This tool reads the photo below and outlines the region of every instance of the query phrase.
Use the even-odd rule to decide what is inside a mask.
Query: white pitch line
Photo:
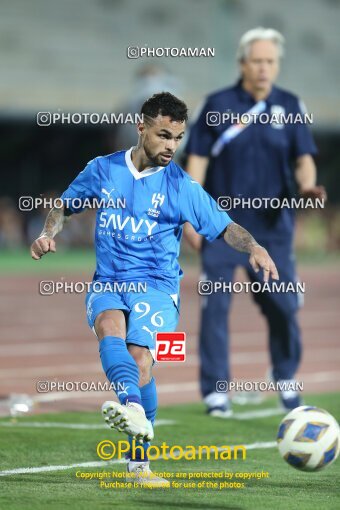
[[[95,392],[87,391],[79,392],[75,391],[63,392],[56,392],[42,393],[36,396],[32,396],[33,401],[38,403],[51,402],[71,399],[76,398],[86,398],[97,397],[98,399],[102,398],[107,397],[109,393],[112,394],[112,392]],[[163,384],[157,385],[157,393],[162,394],[175,393],[179,391],[195,391],[199,389],[198,382],[190,382],[186,383]]]
[[[256,411],[252,411],[240,413],[233,413],[230,418],[232,419],[233,418],[237,420],[249,420],[253,419],[273,416],[278,415],[285,414],[289,411],[279,408],[272,408],[270,409],[261,409]]]
[[[99,399],[108,398],[108,394],[113,395],[113,392],[108,392],[100,391],[96,392],[84,391],[79,392],[75,391],[63,392],[65,391],[57,392],[42,393],[31,397],[34,402],[37,403],[55,402],[64,400],[86,398],[91,398],[91,397]]]
[[[0,427],[9,427],[16,428],[20,427],[29,428],[62,428],[66,429],[89,430],[97,430],[108,429],[108,426],[105,424],[93,424],[75,423],[53,422],[8,422],[0,422]],[[164,426],[169,425],[175,425],[177,422],[174,420],[161,419],[155,421],[154,427]]]
[[[103,425],[87,424],[79,424],[59,422],[18,422],[0,421],[0,427],[9,427],[48,428],[59,428],[74,429],[87,430],[106,429],[107,427],[104,423]],[[249,420],[285,414],[287,411],[278,407],[279,408],[269,408],[246,412],[234,413],[227,420]],[[176,421],[163,419],[165,420],[156,420],[155,426],[173,425],[177,423]]]
[[[81,467],[101,467],[109,465],[121,463],[125,463],[125,460],[110,460],[112,461],[107,461],[89,462],[76,464],[56,466],[30,467],[22,468],[18,468],[10,470],[0,471],[0,476],[4,476],[22,474],[26,474],[58,471]],[[258,442],[247,445],[242,445],[247,450],[262,449],[275,448],[277,445],[277,443],[273,441],[271,442]],[[223,451],[226,449],[220,446],[217,451]],[[236,447],[232,446],[229,448],[233,449]],[[196,450],[196,453],[199,453],[199,450]]]
[[[270,442],[258,442],[247,445],[242,445],[244,446],[246,450],[263,449],[275,448],[277,447],[277,443],[276,441],[272,441]],[[223,450],[223,448],[219,448],[219,451]],[[235,447],[231,447],[232,449]]]
[[[33,401],[42,403],[73,399],[74,398],[92,398],[96,396],[99,398],[107,397],[108,392],[97,392],[85,391],[81,392],[73,391],[67,392],[54,392],[42,393],[32,397]],[[181,392],[188,392],[199,391],[199,385],[197,381],[191,381],[189,382],[161,384],[157,385],[157,390],[158,394],[171,394]],[[319,372],[308,374],[300,374],[297,379],[305,383],[319,383],[317,384],[327,383],[331,381],[340,381],[340,371],[333,371],[331,372]],[[274,395],[276,392],[270,392]]]
[[[109,465],[122,463],[126,463],[126,461],[122,459],[111,461],[99,461],[79,463],[77,464],[48,466],[40,467],[33,467],[19,468],[11,470],[0,471],[0,476],[14,475],[19,474],[27,474],[34,473],[49,472],[65,470],[81,467],[103,467],[109,464]]]

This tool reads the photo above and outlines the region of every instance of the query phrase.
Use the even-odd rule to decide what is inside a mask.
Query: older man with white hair
[[[249,31],[242,36],[237,54],[241,77],[235,86],[223,89],[208,96],[198,117],[192,126],[186,148],[188,156],[187,172],[201,183],[217,201],[220,196],[230,197],[221,201],[221,207],[229,207],[232,219],[250,231],[270,253],[276,264],[282,281],[287,284],[297,281],[293,249],[294,210],[286,206],[296,191],[305,198],[325,198],[325,188],[316,185],[316,169],[313,158],[316,153],[316,147],[307,124],[303,103],[294,95],[274,85],[279,73],[281,58],[284,52],[284,37],[276,30],[259,27]],[[225,386],[218,381],[230,381],[228,317],[231,301],[231,292],[216,292],[205,296],[202,301],[200,340],[201,377],[201,392],[210,415],[224,418],[230,416],[231,408]],[[253,293],[254,299],[267,320],[269,332],[269,344],[273,380],[287,383],[286,388],[290,388],[301,359],[301,338],[297,319],[298,297],[297,292],[272,292],[268,291]],[[221,239],[209,244],[187,225],[185,235],[192,246],[201,251],[204,279],[214,282],[232,282],[236,266],[244,267],[251,282],[260,282],[260,276],[250,267],[246,254],[234,252]],[[282,406],[290,410],[300,405],[300,395],[292,389],[280,393]],[[277,208],[278,202],[286,207]]]

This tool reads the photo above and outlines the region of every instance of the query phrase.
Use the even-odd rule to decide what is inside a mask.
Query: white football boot
[[[126,481],[131,482],[137,483],[140,487],[155,488],[170,488],[170,482],[167,480],[157,476],[151,471],[149,466],[149,462],[144,462],[128,461],[127,468]]]
[[[113,428],[120,432],[124,432],[140,442],[146,442],[150,441],[154,438],[154,434],[152,424],[146,417],[143,407],[139,404],[133,402],[129,402],[125,405],[123,405],[114,401],[106,401],[102,406],[102,414],[106,423],[107,423],[108,427]]]
[[[226,419],[231,417],[233,413],[231,407],[228,396],[226,392],[222,393],[223,392],[212,392],[203,399],[207,407],[207,415],[218,418]]]

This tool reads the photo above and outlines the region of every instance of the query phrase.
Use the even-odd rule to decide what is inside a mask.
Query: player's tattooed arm
[[[269,255],[266,249],[259,245],[250,233],[246,229],[235,223],[230,223],[225,231],[223,235],[225,242],[235,249],[241,252],[245,252],[250,254],[249,262],[256,273],[261,269],[263,269],[263,277],[265,282],[268,282],[270,276],[275,280],[279,279],[278,271],[273,261]]]
[[[39,237],[44,236],[51,238],[54,238],[62,229],[65,221],[67,218],[64,213],[64,207],[60,208],[52,208],[48,214],[45,223],[43,230]]]
[[[251,253],[251,249],[256,246],[260,246],[258,244],[248,231],[236,223],[230,223],[226,229],[224,233],[224,240],[232,247],[237,250],[242,252]]]
[[[31,255],[33,259],[38,260],[44,255],[49,252],[56,252],[56,246],[55,242],[53,238],[62,230],[64,224],[68,219],[65,215],[64,207],[60,208],[52,208],[48,214],[45,223],[44,227],[39,237],[32,243],[31,248]]]

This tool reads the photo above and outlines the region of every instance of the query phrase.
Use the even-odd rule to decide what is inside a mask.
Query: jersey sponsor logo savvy
[[[119,214],[114,213],[109,215],[107,212],[102,212],[99,217],[99,228],[108,229],[110,226],[113,230],[124,231],[125,227],[129,227],[134,235],[140,231],[145,233],[145,226],[147,230],[147,236],[151,236],[155,227],[157,224],[156,220],[152,222],[146,219],[140,219],[138,222],[134,217],[128,216],[124,218]]]

